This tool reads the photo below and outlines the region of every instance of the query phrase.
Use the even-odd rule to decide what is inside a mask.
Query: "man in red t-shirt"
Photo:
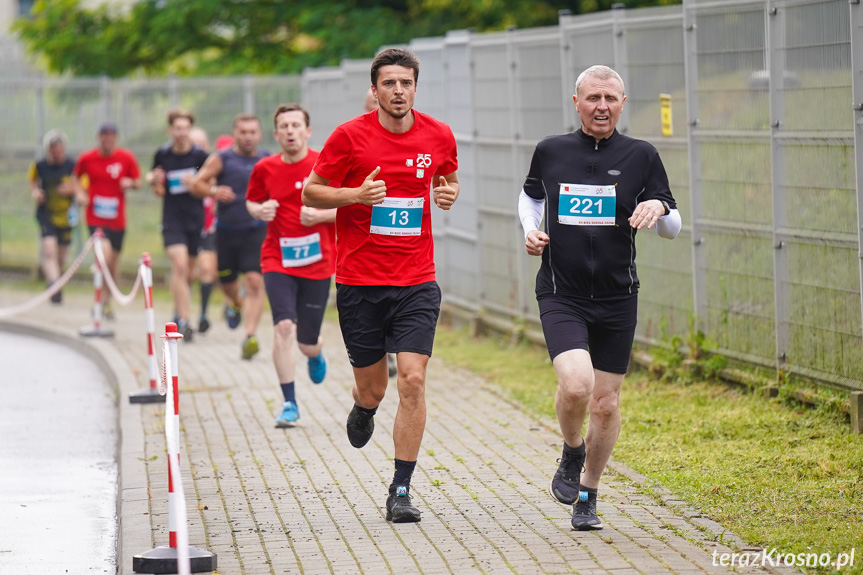
[[[125,202],[125,192],[129,189],[139,189],[141,184],[138,164],[133,154],[128,150],[117,147],[117,126],[110,122],[101,124],[98,134],[99,147],[81,154],[74,169],[76,190],[79,196],[79,201],[86,204],[86,221],[92,235],[100,227],[104,234],[102,246],[109,272],[114,280],[118,277],[119,263],[126,227]],[[112,314],[109,306],[110,292],[105,295],[105,318],[111,318]],[[85,179],[89,182],[85,187],[81,181]]]
[[[301,200],[302,189],[319,153],[309,149],[307,143],[311,133],[308,112],[296,104],[283,104],[277,108],[274,117],[274,136],[283,151],[259,161],[253,168],[246,195],[246,209],[253,218],[268,222],[267,234],[261,249],[261,267],[274,321],[273,359],[284,397],[282,412],[276,420],[276,428],[292,427],[300,417],[295,394],[295,342],[307,358],[310,380],[320,384],[326,376],[326,362],[322,352],[321,327],[335,267],[335,209],[321,210],[304,206]]]
[[[421,513],[411,503],[409,487],[424,431],[426,414],[424,394],[427,361],[431,356],[441,297],[435,276],[429,190],[433,187],[433,200],[440,209],[449,210],[458,196],[456,141],[449,126],[413,109],[420,63],[410,50],[386,49],[377,56],[371,66],[371,83],[379,108],[339,126],[328,139],[303,190],[304,204],[320,208],[338,208],[336,283],[340,326],[356,380],[353,390],[355,405],[347,419],[347,435],[353,447],[364,447],[374,431],[373,417],[388,385],[386,352],[397,353],[399,405],[394,425],[395,471],[386,505],[388,522],[419,522]],[[333,180],[343,183],[339,189],[330,184]]]

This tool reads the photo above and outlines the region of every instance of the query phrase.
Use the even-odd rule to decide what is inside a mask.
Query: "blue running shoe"
[[[327,368],[327,363],[322,351],[316,358],[308,358],[308,369],[310,378],[314,384],[319,384],[323,382],[326,376]]]
[[[241,321],[241,308],[234,307],[232,304],[229,303],[225,305],[224,311],[224,315],[228,325],[229,329],[236,329],[240,325]]]
[[[300,417],[298,407],[294,402],[286,401],[283,405],[283,409],[280,415],[275,419],[275,428],[286,428],[293,427],[299,418]]]

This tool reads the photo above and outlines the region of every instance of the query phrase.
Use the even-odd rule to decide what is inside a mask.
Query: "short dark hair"
[[[167,117],[168,126],[172,126],[177,119],[182,118],[188,119],[191,125],[194,125],[195,121],[195,117],[193,113],[181,108],[176,108],[169,111]]]
[[[256,115],[247,113],[238,113],[234,118],[232,124],[232,128],[236,128],[240,122],[253,121],[260,123],[260,119]]]
[[[419,61],[413,52],[407,49],[399,48],[390,48],[384,50],[377,55],[372,64],[371,69],[371,79],[372,85],[376,85],[379,74],[379,69],[384,66],[391,65],[400,66],[413,69],[414,73],[414,82],[418,82],[419,68]]]
[[[303,113],[307,127],[311,126],[310,125],[310,119],[308,111],[298,104],[292,103],[285,103],[278,106],[275,112],[273,117],[274,125],[277,129],[277,117],[283,113],[294,111],[298,111]]]

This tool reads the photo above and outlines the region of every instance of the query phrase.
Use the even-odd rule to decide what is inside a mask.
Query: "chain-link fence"
[[[461,196],[453,211],[433,210],[439,281],[448,302],[478,316],[538,329],[538,314],[533,289],[538,260],[525,255],[515,205],[534,146],[544,136],[576,129],[578,120],[571,98],[576,75],[597,62],[614,67],[624,79],[628,97],[618,130],[651,142],[660,150],[685,225],[673,243],[643,232],[637,237],[641,294],[638,338],[654,341],[676,335],[687,338],[700,327],[712,348],[731,357],[811,376],[841,387],[863,389],[863,311],[861,307],[861,247],[863,142],[859,142],[863,116],[863,12],[860,3],[843,0],[686,0],[682,6],[606,12],[576,17],[562,14],[558,26],[487,34],[454,31],[441,38],[416,39],[410,45],[422,62],[416,107],[450,124],[459,144]],[[139,80],[0,81],[5,110],[0,119],[0,258],[8,260],[22,253],[35,262],[35,229],[24,174],[45,129],[59,127],[69,134],[73,154],[91,146],[100,119],[117,120],[122,140],[145,166],[164,137],[164,114],[172,104],[191,108],[211,135],[228,132],[235,112],[253,112],[262,117],[270,148],[269,118],[277,102],[301,100],[311,113],[314,147],[321,147],[332,128],[361,112],[370,60],[350,60],[337,67],[307,70],[299,77]],[[132,201],[133,220],[151,232],[158,223],[158,203],[145,192]]]

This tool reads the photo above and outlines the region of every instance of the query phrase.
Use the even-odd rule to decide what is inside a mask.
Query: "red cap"
[[[215,143],[215,150],[220,151],[229,148],[233,146],[234,141],[232,137],[228,135],[221,135],[216,138]]]

